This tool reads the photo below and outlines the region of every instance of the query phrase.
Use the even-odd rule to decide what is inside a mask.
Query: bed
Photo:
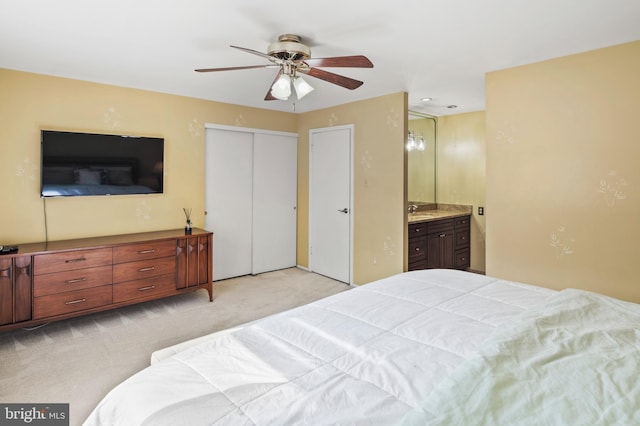
[[[96,406],[84,425],[198,425],[203,424],[260,425],[283,424],[369,424],[443,425],[492,424],[640,424],[640,387],[635,383],[640,360],[640,305],[574,289],[558,291],[455,270],[429,270],[404,273],[349,290],[321,300],[226,331],[212,334],[153,354],[152,365],[119,384]]]

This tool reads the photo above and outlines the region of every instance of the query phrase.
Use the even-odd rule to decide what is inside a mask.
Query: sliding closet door
[[[208,128],[206,132],[205,203],[207,214],[205,218],[205,228],[214,232],[214,250],[213,254],[214,272],[214,279],[218,280],[252,273],[252,235],[253,137],[252,133]]]
[[[214,232],[214,279],[219,280],[243,275],[254,274],[296,266],[297,135],[293,134],[270,132],[239,128],[216,128],[208,127],[206,131],[206,148],[205,205],[207,213],[205,217],[205,228]]]
[[[296,211],[297,189],[297,138],[285,135],[256,133],[254,137],[253,200],[253,260],[252,273],[254,274],[296,266],[296,226],[297,216]]]

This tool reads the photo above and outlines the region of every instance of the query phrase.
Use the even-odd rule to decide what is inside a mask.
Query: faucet
[[[417,210],[418,206],[414,204],[412,204],[408,206],[408,212],[411,213],[415,213]]]

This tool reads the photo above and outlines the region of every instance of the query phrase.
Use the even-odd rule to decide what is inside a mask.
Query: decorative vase
[[[191,234],[192,232],[192,227],[190,219],[192,209],[190,208],[183,208],[184,214],[185,212],[186,219],[185,234]]]

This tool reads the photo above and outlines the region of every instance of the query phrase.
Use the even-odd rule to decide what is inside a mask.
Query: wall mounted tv
[[[163,192],[164,138],[84,133],[48,130],[41,130],[41,197],[60,197],[138,194],[157,194]]]

